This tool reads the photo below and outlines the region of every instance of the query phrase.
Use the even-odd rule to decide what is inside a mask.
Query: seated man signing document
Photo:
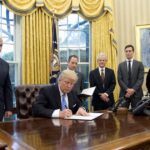
[[[72,89],[78,78],[76,73],[73,71],[69,70],[65,70],[60,73],[58,80],[58,84],[45,87],[41,89],[39,95],[33,105],[33,116],[38,117],[60,118],[64,118],[72,116],[72,114],[82,115],[83,116],[88,115],[88,114],[82,106],[81,108],[81,103],[77,96],[72,90]]]

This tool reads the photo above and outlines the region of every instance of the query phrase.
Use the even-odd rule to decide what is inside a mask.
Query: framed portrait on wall
[[[142,61],[142,64],[143,62],[145,72],[149,72],[148,71],[150,67],[150,25],[136,25],[136,46],[137,52],[136,50],[137,58],[138,60]]]

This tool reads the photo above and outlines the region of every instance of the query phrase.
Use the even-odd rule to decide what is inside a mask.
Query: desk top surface
[[[146,141],[150,140],[150,117],[144,116],[134,116],[130,113],[121,115],[107,112],[106,111],[103,115],[91,121],[85,121],[56,119],[42,118],[29,119],[23,120],[19,120],[11,122],[4,122],[0,123],[0,139],[8,144],[9,148],[17,150],[21,150],[26,149],[46,150],[55,149],[75,150],[82,149],[102,149],[107,148],[111,149],[116,148],[126,148],[130,147],[135,144]],[[123,146],[122,141],[124,144]]]

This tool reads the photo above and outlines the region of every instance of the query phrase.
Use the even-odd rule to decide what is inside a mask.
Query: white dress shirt
[[[59,117],[60,109],[56,109],[56,111],[55,109],[52,115],[52,118],[58,118]],[[68,96],[69,95],[65,94],[65,98],[67,106],[68,109],[69,104],[68,100]],[[62,97],[64,94],[61,90],[59,86],[59,90],[61,99],[62,102]]]

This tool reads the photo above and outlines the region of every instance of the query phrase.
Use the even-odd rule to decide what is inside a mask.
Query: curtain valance
[[[35,1],[37,0],[4,0],[2,1],[5,6],[10,10],[14,12],[16,14],[21,15],[25,15],[30,14],[34,11],[36,10]]]
[[[64,16],[72,11],[76,11],[77,12],[83,16],[88,19],[97,18],[107,11],[111,11],[111,7],[112,0],[3,0],[3,4],[7,6],[6,7],[15,13],[19,15],[28,15],[32,13],[40,7],[41,7],[41,9],[49,15],[54,15],[60,18],[60,17],[64,17]]]

